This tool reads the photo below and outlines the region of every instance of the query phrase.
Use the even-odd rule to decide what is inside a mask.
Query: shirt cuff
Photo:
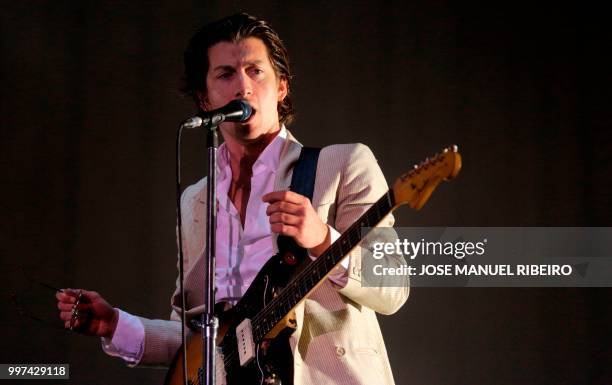
[[[130,366],[134,366],[138,364],[143,356],[144,348],[144,326],[139,318],[117,308],[119,315],[116,329],[112,339],[101,337],[102,350],[108,355],[121,358]]]
[[[340,264],[336,266],[328,276],[328,279],[337,285],[341,287],[345,287],[348,281],[348,276],[349,260],[348,255],[341,260]],[[329,229],[330,233],[330,241],[332,245],[336,240],[340,238],[341,234],[335,229],[329,225],[327,225]],[[313,261],[317,258],[309,254],[310,257]]]

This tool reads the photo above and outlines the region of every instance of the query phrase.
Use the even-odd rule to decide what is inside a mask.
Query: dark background
[[[3,331],[0,363],[70,363],[72,384],[160,384],[164,370],[126,368],[122,362],[105,356],[96,340],[60,330],[52,291],[39,286],[37,280],[59,287],[83,287],[99,291],[115,306],[146,317],[167,318],[175,276],[174,137],[176,124],[194,112],[191,101],[180,94],[183,49],[190,35],[202,24],[241,9],[268,19],[288,45],[295,75],[292,91],[298,119],[289,129],[306,145],[320,146],[341,142],[364,142],[373,149],[389,182],[414,163],[452,143],[459,144],[465,165],[457,180],[441,185],[421,212],[399,209],[396,222],[404,226],[610,226],[611,78],[611,40],[604,7],[518,2],[485,3],[433,1],[402,2],[244,1],[223,2],[3,1],[0,19],[0,92],[2,191],[1,265]],[[395,315],[380,318],[397,384],[612,384],[612,351],[608,343],[612,321],[609,288],[414,288],[407,304]],[[203,173],[203,138],[197,133],[184,137],[185,180],[193,183]]]

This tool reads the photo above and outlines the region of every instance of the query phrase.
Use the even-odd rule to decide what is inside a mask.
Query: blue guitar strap
[[[303,147],[296,165],[293,172],[290,190],[307,197],[308,199],[312,201],[314,190],[317,166],[320,150],[319,148]]]
[[[303,147],[298,160],[294,168],[291,181],[290,190],[307,197],[312,202],[314,190],[317,166],[320,149],[316,148]],[[281,379],[282,385],[293,385],[293,378],[294,374],[293,367],[293,356],[291,347],[289,343],[288,335],[283,338],[278,338],[270,345],[269,352],[276,357],[275,371]],[[309,257],[306,249],[299,246],[292,237],[282,236],[278,237],[277,243],[280,257],[285,264],[290,266],[299,265],[302,263],[309,263]]]
[[[290,190],[306,197],[312,202],[315,184],[316,174],[320,148],[303,147],[293,171]],[[284,255],[288,252],[299,259],[307,256],[307,251],[303,248],[297,245],[293,238],[280,235],[277,242],[280,255]]]

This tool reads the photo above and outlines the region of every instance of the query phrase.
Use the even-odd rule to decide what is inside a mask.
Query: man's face
[[[261,139],[263,135],[275,132],[279,129],[279,119],[277,109],[277,103],[287,95],[287,81],[283,79],[278,79],[268,57],[267,49],[262,40],[251,37],[242,40],[236,44],[228,42],[220,42],[208,48],[209,68],[206,78],[207,95],[200,97],[201,105],[204,109],[211,110],[221,107],[235,99],[245,99],[253,108],[253,115],[246,123],[234,123],[226,122],[221,125],[221,131],[226,141],[232,140],[239,144],[247,144]]]

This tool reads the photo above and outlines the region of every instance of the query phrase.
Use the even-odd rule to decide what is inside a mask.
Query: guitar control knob
[[[292,253],[288,251],[286,251],[283,255],[283,261],[288,265],[292,266],[296,264],[297,262],[297,260],[296,256]]]

